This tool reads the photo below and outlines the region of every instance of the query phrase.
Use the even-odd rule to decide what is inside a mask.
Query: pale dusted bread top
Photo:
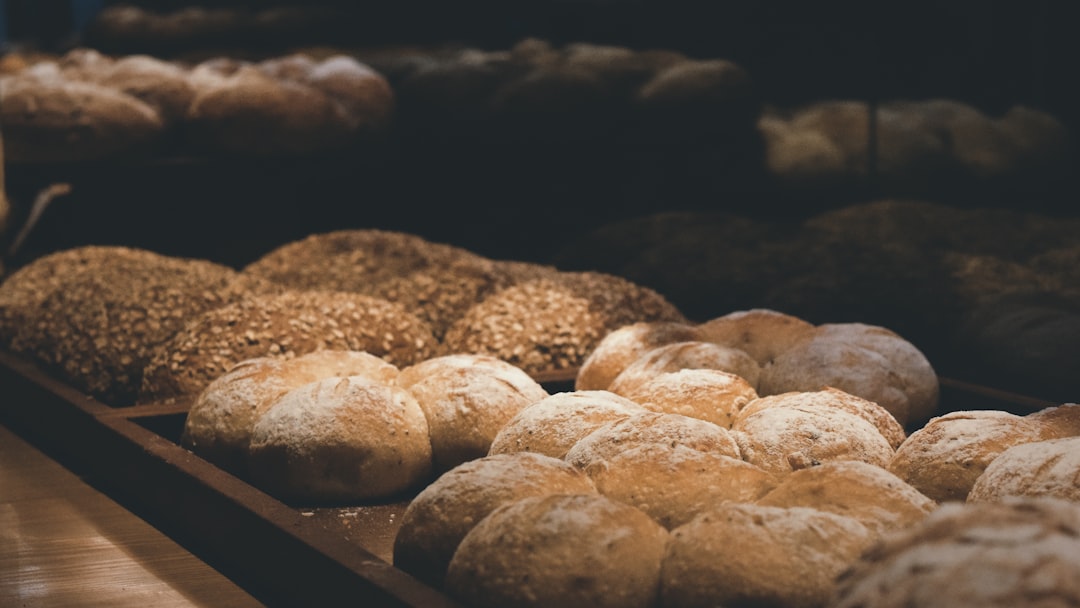
[[[166,124],[171,124],[183,119],[195,95],[195,88],[189,80],[187,70],[177,64],[165,61],[146,55],[129,55],[118,59],[102,69],[88,71],[86,78],[99,84],[116,89],[137,98],[156,109]]]
[[[682,369],[715,369],[735,374],[743,378],[753,387],[757,386],[761,367],[747,354],[739,349],[701,341],[687,341],[660,346],[648,351],[625,368],[612,382],[608,389],[620,395],[631,391],[662,373],[673,372]]]
[[[139,399],[144,402],[179,395],[196,394],[215,378],[240,361],[250,358],[269,356],[288,358],[319,350],[357,350],[376,355],[399,367],[409,365],[432,356],[436,343],[429,326],[396,304],[361,294],[334,292],[296,292],[265,296],[254,296],[213,310],[194,318],[179,332],[157,348],[145,371]]]
[[[995,458],[1010,447],[1047,438],[1043,427],[1027,418],[997,410],[954,411],[932,419],[922,428],[912,433],[897,450],[887,467],[892,472],[935,501],[965,500],[976,480]]]
[[[832,461],[794,472],[784,478],[777,487],[757,501],[759,505],[782,507],[807,507],[850,517],[857,520],[877,535],[896,530],[903,529],[920,521],[937,507],[936,503],[896,476],[881,467],[858,461]]]
[[[645,408],[627,399],[606,391],[577,391],[554,394],[524,408],[499,431],[491,445],[490,454],[509,453],[524,451],[537,452],[560,459],[581,439],[605,423],[625,418],[635,413],[648,412]]]
[[[521,377],[521,369],[503,360],[487,355],[468,353],[456,353],[433,357],[403,368],[395,381],[400,386],[407,389],[432,374],[446,373],[456,369],[481,368],[505,379],[512,383],[516,383]]]
[[[697,328],[701,335],[700,339],[740,349],[747,353],[761,365],[765,365],[789,348],[815,327],[813,324],[794,316],[768,309],[750,309],[727,314],[702,323]]]
[[[813,407],[826,407],[841,410],[862,418],[874,426],[895,450],[905,440],[906,434],[895,418],[881,406],[873,402],[832,387],[826,387],[818,391],[794,392],[762,397],[747,404],[737,414],[736,419],[744,418],[753,414],[759,410],[778,404],[801,404]]]
[[[593,481],[601,494],[640,509],[668,529],[673,529],[690,521],[700,513],[725,502],[746,503],[756,501],[776,486],[778,477],[750,463],[716,451],[704,451],[681,444],[656,442],[628,446],[625,450],[612,453],[603,459],[592,459],[583,469]]]
[[[1059,498],[1080,503],[1080,436],[1015,445],[1006,450],[991,462],[976,480],[967,498],[967,502],[983,502],[998,501],[1010,496],[1043,497]]]
[[[1027,415],[1028,420],[1044,427],[1047,438],[1059,438],[1080,436],[1080,404],[1072,403],[1067,403],[1062,405],[1043,409]]]
[[[814,393],[788,393],[762,398],[749,404],[737,417],[732,427],[744,459],[780,476],[830,460],[857,460],[881,466],[887,465],[895,452],[888,441],[874,425],[858,414],[844,409],[816,403],[822,397]]]
[[[594,485],[584,473],[561,460],[533,452],[518,452],[484,457],[464,463],[446,472],[420,492],[410,503],[403,516],[394,544],[394,566],[407,572],[430,584],[441,586],[445,572],[458,545],[468,532],[485,517],[497,508],[526,497],[554,494],[582,494],[595,493]]]
[[[647,607],[655,605],[659,592],[660,569],[668,532],[642,512],[632,507],[595,494],[580,495],[554,495],[525,498],[495,510],[466,535],[450,563],[446,578],[446,588],[453,597],[469,605],[481,607],[529,606],[587,606],[621,608]]]
[[[431,468],[431,450],[426,420],[420,407],[410,393],[389,383],[374,381],[357,375],[343,378],[333,377],[307,384],[287,393],[255,420],[250,444],[249,469],[254,483],[277,497],[300,504],[328,504],[389,498],[427,481]]]
[[[893,535],[864,555],[839,578],[835,597],[829,605],[844,608],[871,606],[883,608],[916,608],[936,606],[963,608],[1010,608],[1018,606],[1061,608],[1076,606],[1080,600],[1080,506],[1073,502],[1051,499],[1007,499],[1002,503],[952,503],[941,506],[920,523]]]
[[[691,341],[699,339],[699,332],[692,326],[684,323],[672,322],[638,322],[618,328],[605,335],[583,362],[575,381],[575,390],[606,390],[617,375],[630,364],[653,348],[677,342]]]
[[[653,411],[677,414],[705,420],[729,429],[735,417],[747,404],[760,396],[743,377],[723,371],[710,369],[684,369],[673,372],[662,373],[626,392],[624,396]]]
[[[580,439],[567,452],[563,458],[573,465],[584,468],[594,463],[603,463],[620,452],[647,445],[661,444],[673,447],[682,446],[695,450],[714,453],[735,458],[740,458],[739,448],[727,430],[713,423],[680,415],[647,411],[637,413],[605,423]]]
[[[781,508],[751,504],[726,503],[701,514],[690,522],[673,530],[662,568],[662,606],[781,606],[797,608],[822,608],[833,593],[835,578],[874,541],[875,535],[859,522],[848,517],[804,507]]]
[[[424,368],[424,377],[410,384],[407,389],[418,401],[428,422],[433,454],[433,465],[436,473],[445,471],[466,461],[485,456],[499,430],[524,408],[547,397],[549,393],[523,371],[508,364],[503,367],[488,365],[462,367],[453,362],[441,367],[438,358],[421,364]]]
[[[382,359],[362,351],[315,351],[292,359],[266,357],[244,360],[211,382],[196,398],[187,415],[180,443],[200,456],[228,470],[241,474],[245,473],[247,453],[255,420],[279,399],[291,390],[310,383],[332,377],[361,376],[385,383],[392,383],[399,371],[396,367]]]

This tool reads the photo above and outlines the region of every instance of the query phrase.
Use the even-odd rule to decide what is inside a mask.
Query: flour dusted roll
[[[730,428],[736,415],[749,403],[759,397],[753,387],[740,376],[722,371],[709,369],[684,369],[679,371],[662,373],[626,392],[624,396],[650,410],[683,415],[708,421],[725,428]]]
[[[342,378],[333,377],[308,384],[287,393],[255,420],[250,444],[249,465],[251,477],[256,484],[274,495],[295,503],[308,504],[326,504],[387,499],[425,482],[431,471],[431,449],[426,420],[420,407],[410,393],[393,385],[356,376]]]
[[[418,378],[406,387],[418,401],[426,417],[432,446],[434,469],[436,473],[448,470],[460,464],[487,454],[497,433],[523,408],[548,397],[548,392],[523,371],[507,363],[480,355],[459,355],[430,359],[415,365],[419,369],[409,371],[408,378]],[[475,361],[476,365],[462,366],[462,359]]]
[[[835,595],[829,605],[841,608],[872,606],[876,608],[927,608],[941,606],[953,608],[1010,608],[1018,606],[1065,607],[1078,605],[1080,600],[1080,507],[1075,503],[1054,499],[1012,499],[999,503],[954,503],[943,505],[918,524],[887,538],[884,543],[867,552],[839,578]]]
[[[612,382],[608,389],[618,394],[628,393],[660,374],[685,369],[715,369],[735,374],[743,378],[753,387],[757,386],[761,367],[748,354],[738,349],[708,342],[698,341],[687,341],[674,343],[655,348],[647,352],[625,368]]]
[[[391,383],[398,374],[398,368],[382,359],[363,352],[336,350],[324,350],[288,359],[264,357],[242,361],[214,380],[198,395],[187,415],[180,443],[203,458],[237,474],[246,475],[246,461],[253,427],[257,418],[279,399],[292,390],[313,382],[333,377],[362,376],[384,383]]]
[[[585,494],[596,493],[591,480],[582,472],[559,459],[530,452],[492,455],[464,463],[443,474],[415,497],[403,515],[394,543],[393,556],[394,566],[405,571],[430,584],[441,586],[447,568],[460,542],[471,529],[495,509],[526,497],[556,494]]]
[[[607,390],[613,380],[629,365],[638,358],[654,348],[677,342],[691,341],[699,339],[699,333],[692,325],[675,322],[638,322],[618,328],[604,336],[583,362],[575,381],[575,390]]]
[[[581,468],[586,468],[593,463],[603,463],[620,452],[642,446],[661,444],[672,447],[681,446],[695,450],[739,458],[739,448],[726,429],[709,422],[680,415],[652,412],[640,412],[605,423],[580,439],[567,452],[563,458],[568,462]]]
[[[1006,450],[991,462],[976,480],[966,500],[970,502],[984,502],[999,501],[1009,496],[1044,497],[1060,498],[1080,503],[1080,436],[1015,445]]]
[[[598,495],[556,495],[526,498],[495,510],[467,534],[455,553],[447,571],[446,586],[451,595],[471,605],[482,607],[524,606],[581,606],[625,608],[654,606],[658,596],[660,567],[668,532],[642,512],[629,506]]]
[[[876,539],[873,534],[855,519],[804,507],[781,508],[749,504],[727,503],[701,514],[690,522],[673,530],[664,559],[661,576],[662,606],[781,606],[793,608],[820,608],[826,605],[834,590],[834,579],[857,558]]]
[[[532,451],[561,459],[581,439],[605,423],[625,418],[633,414],[648,412],[645,408],[627,399],[606,391],[577,391],[564,393],[557,393],[524,408],[499,431],[491,445],[490,454],[510,453],[522,451]]]
[[[698,329],[701,339],[742,350],[755,359],[759,364],[764,365],[774,359],[797,342],[814,328],[812,324],[797,317],[768,309],[750,309],[730,313],[699,324]]]
[[[832,461],[794,472],[783,479],[778,486],[756,502],[760,505],[779,507],[807,507],[854,518],[878,535],[908,527],[920,521],[937,507],[936,503],[896,476],[881,467],[858,461]]]
[[[898,449],[887,465],[888,469],[927,496],[937,501],[964,500],[978,478],[995,458],[1010,447],[1047,439],[1045,427],[1027,418],[997,410],[976,410],[951,412],[933,419],[922,428],[912,433]]]
[[[1080,404],[1068,403],[1060,406],[1045,408],[1027,415],[1028,420],[1043,427],[1048,438],[1059,438],[1080,436]]]
[[[138,99],[156,109],[167,126],[171,126],[183,119],[195,95],[195,88],[189,80],[187,70],[177,64],[160,60],[146,55],[132,55],[119,58],[104,68],[88,76],[96,83],[121,91]]]

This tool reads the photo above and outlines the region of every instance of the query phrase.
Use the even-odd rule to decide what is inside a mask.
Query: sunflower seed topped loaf
[[[245,276],[227,267],[201,260],[170,257],[144,250],[119,247],[85,247],[46,256],[21,269],[1,286],[4,322],[19,322],[9,345],[13,352],[26,354],[56,372],[75,387],[114,405],[130,404],[136,396],[145,367],[156,347],[173,337],[193,316],[240,301],[252,293],[277,293],[281,288],[255,277]]]

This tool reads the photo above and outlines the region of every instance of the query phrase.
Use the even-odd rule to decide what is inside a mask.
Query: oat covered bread
[[[678,371],[658,374],[648,381],[625,392],[624,396],[650,410],[683,415],[708,421],[725,428],[730,428],[736,415],[749,403],[760,396],[745,379],[732,373],[711,369],[683,369]]]
[[[1007,449],[991,462],[976,480],[966,499],[969,502],[988,502],[999,501],[1010,496],[1059,498],[1080,504],[1080,436],[1019,444]]]
[[[1020,606],[1063,608],[1080,604],[1080,507],[1076,503],[1054,499],[1011,498],[1001,503],[953,503],[941,506],[920,523],[888,537],[866,553],[839,577],[835,594],[829,605],[838,608],[876,607],[881,608],[917,608],[943,606],[959,608],[1002,608]]]
[[[31,356],[77,388],[114,405],[131,405],[138,391],[144,370],[155,349],[183,329],[186,323],[198,315],[239,301],[255,293],[275,293],[281,288],[208,261],[166,256],[144,250],[119,247],[87,247],[54,254],[29,264],[4,284],[5,318],[10,312],[20,324],[9,346],[13,351]]]
[[[409,392],[392,384],[356,376],[332,377],[304,385],[285,394],[257,418],[252,429],[248,460],[251,481],[272,495],[295,504],[322,505],[389,499],[427,482],[431,471],[431,450],[427,424],[420,406]]]
[[[595,494],[528,497],[496,509],[472,529],[462,541],[450,562],[446,577],[446,589],[455,598],[476,607],[531,606],[581,606],[630,608],[654,606],[659,594],[660,566],[669,533],[640,510]]]
[[[616,376],[635,360],[654,348],[677,342],[693,341],[699,339],[699,332],[693,325],[679,322],[654,322],[635,322],[614,330],[605,335],[602,339],[583,361],[575,380],[575,390],[607,390]]]
[[[497,508],[526,497],[556,494],[583,494],[596,493],[591,480],[582,472],[559,459],[530,452],[487,456],[464,463],[443,474],[418,494],[410,503],[402,517],[401,524],[394,541],[393,565],[432,585],[441,586],[448,566],[460,542],[471,529]]]
[[[433,354],[436,341],[429,326],[397,304],[361,294],[311,291],[287,291],[276,295],[250,297],[205,313],[191,320],[183,330],[157,346],[145,368],[138,400],[145,402],[157,401],[182,395],[196,395],[214,379],[244,359],[267,356],[288,358],[318,350],[329,349],[364,351],[380,357],[401,368],[428,358]]]
[[[220,467],[243,477],[247,476],[247,456],[253,427],[256,419],[279,399],[292,390],[313,382],[333,377],[360,376],[386,383],[392,383],[399,372],[397,367],[369,353],[344,350],[320,350],[292,358],[262,357],[242,361],[214,380],[195,398],[187,415],[180,440],[181,445]]]

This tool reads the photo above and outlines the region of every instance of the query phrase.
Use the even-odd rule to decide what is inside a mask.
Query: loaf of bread
[[[309,505],[339,504],[360,501],[388,500],[429,481],[431,470],[431,446],[423,411],[409,392],[394,385],[357,376],[331,377],[304,385],[285,394],[256,419],[251,431],[249,470],[253,483],[275,496],[294,504]]]
[[[780,404],[787,405],[800,404],[815,408],[828,408],[837,409],[861,418],[875,427],[894,450],[907,438],[904,430],[890,413],[878,404],[835,388],[827,387],[821,390],[801,393],[797,392],[774,395],[752,401],[741,409],[737,418],[742,419],[753,415],[758,410]]]
[[[675,414],[651,412],[641,412],[605,423],[577,441],[567,452],[563,459],[580,468],[586,469],[592,465],[602,465],[622,451],[650,445],[661,444],[674,448],[680,446],[693,450],[740,458],[739,448],[727,430],[707,421]]]
[[[392,383],[400,371],[397,367],[376,356],[363,352],[340,350],[321,350],[291,358],[263,357],[242,361],[214,380],[197,396],[188,412],[179,443],[207,460],[242,477],[247,477],[247,456],[255,420],[279,399],[292,390],[319,380],[336,377],[361,376],[384,383]]]
[[[768,309],[759,308],[732,312],[715,318],[698,325],[697,329],[701,336],[700,339],[739,349],[753,357],[759,364],[764,366],[789,349],[805,335],[814,329],[813,324],[794,316]]]
[[[625,392],[624,396],[650,410],[683,415],[708,421],[725,428],[730,428],[736,415],[749,403],[760,396],[745,379],[734,374],[714,369],[683,369],[678,371],[658,374],[651,379]]]
[[[975,481],[966,499],[969,502],[985,502],[998,501],[1010,496],[1059,498],[1080,503],[1080,436],[1021,444],[1008,448],[992,461]]]
[[[448,566],[459,544],[469,531],[495,509],[527,497],[560,494],[583,494],[596,493],[591,480],[581,471],[558,459],[530,452],[486,456],[461,464],[442,475],[413,498],[401,519],[401,524],[394,541],[393,560],[395,566],[432,585],[441,586]]]
[[[608,388],[612,392],[625,395],[661,374],[687,369],[712,369],[732,373],[742,378],[753,388],[757,387],[761,370],[757,362],[746,353],[738,349],[709,342],[698,341],[678,342],[655,348],[642,355],[617,375]]]
[[[449,565],[446,577],[446,588],[452,596],[470,605],[480,607],[529,606],[586,606],[624,608],[654,606],[659,595],[660,567],[669,533],[638,509],[595,494],[528,497],[496,509],[473,528],[461,542]]]
[[[624,326],[607,333],[583,361],[575,380],[575,390],[607,390],[615,377],[638,358],[654,348],[677,342],[693,341],[699,338],[698,330],[693,326],[685,323],[671,322],[639,322]]]

